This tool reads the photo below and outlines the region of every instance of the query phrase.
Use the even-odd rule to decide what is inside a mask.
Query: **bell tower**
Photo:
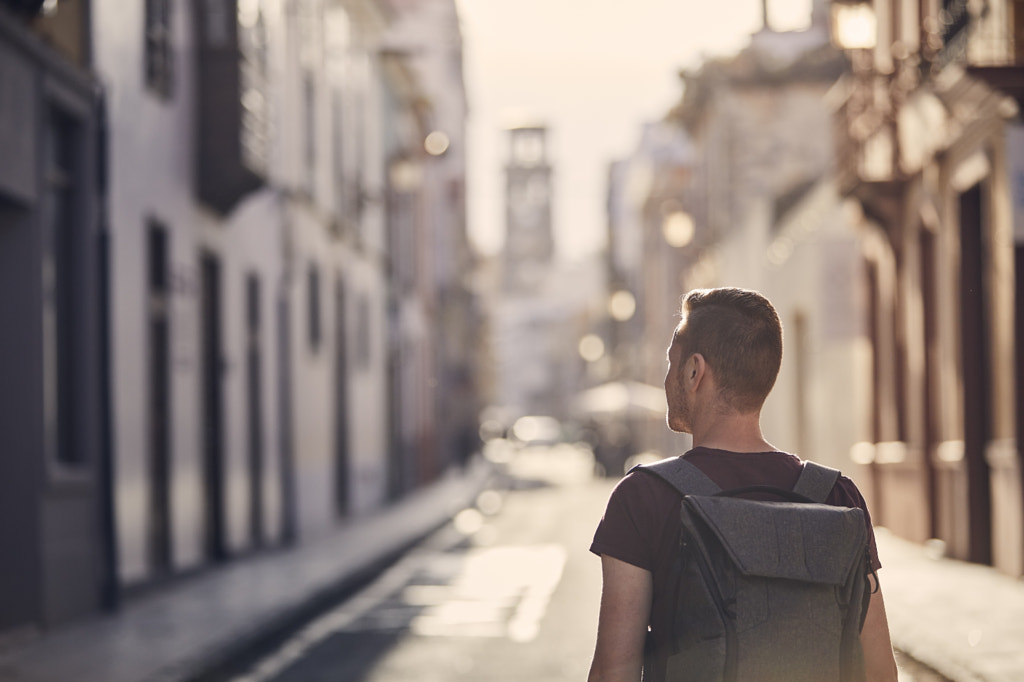
[[[509,131],[509,158],[506,168],[506,236],[503,267],[503,283],[506,291],[524,293],[534,291],[542,282],[554,256],[551,203],[551,168],[547,159],[546,138],[547,130],[544,126],[517,127]]]

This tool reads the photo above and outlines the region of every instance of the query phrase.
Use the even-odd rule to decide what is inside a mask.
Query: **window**
[[[310,264],[307,276],[308,318],[308,331],[310,348],[315,352],[319,349],[322,337],[322,328],[320,294],[320,274],[317,264]]]
[[[324,37],[324,3],[313,0],[295,0],[291,5],[297,31],[298,46],[300,99],[302,110],[302,140],[301,149],[303,166],[301,180],[303,189],[310,198],[315,196],[316,185],[317,157],[318,89],[317,75],[324,65],[323,41]]]
[[[145,0],[145,53],[144,58],[146,85],[164,99],[171,98],[173,87],[173,56],[171,46],[171,0]]]
[[[332,160],[335,189],[334,193],[335,209],[339,217],[348,218],[352,215],[352,202],[349,196],[350,183],[347,174],[345,159],[348,141],[345,132],[346,118],[345,120],[343,92],[336,90],[332,93],[331,112],[332,134]]]
[[[260,0],[243,0],[238,3],[238,45],[240,57],[239,73],[241,96],[241,143],[243,164],[252,172],[262,176],[267,174],[269,158],[270,119],[268,101],[268,38]]]
[[[147,313],[149,374],[147,383],[148,397],[148,454],[150,495],[149,518],[149,558],[151,566],[158,571],[168,570],[172,564],[170,479],[171,475],[171,417],[170,296],[169,233],[166,227],[158,221],[150,219],[147,231],[148,295]]]
[[[78,254],[82,251],[78,231],[78,207],[80,186],[79,167],[80,129],[75,119],[58,109],[51,109],[47,130],[47,185],[45,189],[45,228],[46,250],[44,257],[44,325],[48,431],[53,434],[51,451],[57,461],[66,464],[81,464],[84,452],[77,446],[76,429],[76,395],[79,385],[80,361],[74,338],[81,307],[78,297],[81,266]]]
[[[304,165],[306,190],[310,197],[314,196],[317,155],[316,116],[316,92],[313,74],[309,72],[303,77],[304,134]]]
[[[371,322],[370,305],[367,295],[363,294],[360,298],[357,310],[357,332],[355,354],[356,363],[362,369],[367,369],[371,361],[371,333],[370,326]]]
[[[545,149],[544,132],[539,129],[524,129],[512,131],[512,165],[526,167],[534,167],[542,164],[544,160]]]
[[[941,21],[940,35],[943,45],[937,56],[938,63],[943,65],[956,61],[964,61],[967,57],[967,44],[970,31],[968,30],[971,20],[971,14],[968,0],[941,0],[939,14]]]
[[[246,400],[248,439],[249,528],[252,545],[257,547],[263,545],[265,533],[263,475],[264,470],[263,405],[263,355],[260,340],[261,316],[261,285],[259,275],[253,272],[247,275],[245,288],[246,370]]]

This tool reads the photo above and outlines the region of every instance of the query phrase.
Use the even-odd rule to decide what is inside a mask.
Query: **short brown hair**
[[[736,288],[694,289],[684,296],[682,307],[683,324],[678,328],[675,341],[681,344],[684,359],[695,353],[701,354],[712,372],[723,397],[732,408],[744,413],[759,409],[773,387],[781,365],[782,353],[782,327],[776,310],[766,298],[756,291]]]

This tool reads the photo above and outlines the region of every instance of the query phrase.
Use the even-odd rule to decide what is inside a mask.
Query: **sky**
[[[467,135],[470,239],[481,253],[490,254],[500,249],[504,239],[503,170],[507,153],[507,127],[526,123],[548,125],[548,157],[553,169],[555,241],[561,259],[571,261],[601,249],[606,225],[604,206],[608,165],[629,155],[638,142],[642,123],[661,118],[682,94],[678,73],[681,68],[696,68],[704,57],[734,54],[748,43],[750,35],[762,27],[762,0],[457,0],[464,41],[464,69],[470,109]],[[776,30],[796,30],[809,24],[810,0],[769,0],[769,19]]]

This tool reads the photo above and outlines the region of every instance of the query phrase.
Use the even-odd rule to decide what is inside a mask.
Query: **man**
[[[668,369],[665,379],[668,427],[692,435],[694,448],[682,456],[724,489],[763,484],[792,490],[803,462],[797,457],[777,450],[764,439],[760,427],[760,411],[782,364],[782,328],[772,304],[757,292],[731,288],[690,291],[683,301],[682,320],[675,330],[668,352]],[[603,585],[596,649],[588,682],[637,682],[641,679],[646,635],[650,627],[655,654],[652,669],[645,672],[644,679],[663,680],[672,602],[668,595],[673,583],[672,560],[680,535],[679,494],[658,477],[635,472],[626,476],[613,491],[590,550],[602,557]],[[871,596],[861,636],[867,679],[871,682],[896,682],[897,673],[880,589]],[[841,476],[826,501],[830,504],[864,509],[869,531],[871,562],[876,571],[880,567],[864,500],[852,481]]]

